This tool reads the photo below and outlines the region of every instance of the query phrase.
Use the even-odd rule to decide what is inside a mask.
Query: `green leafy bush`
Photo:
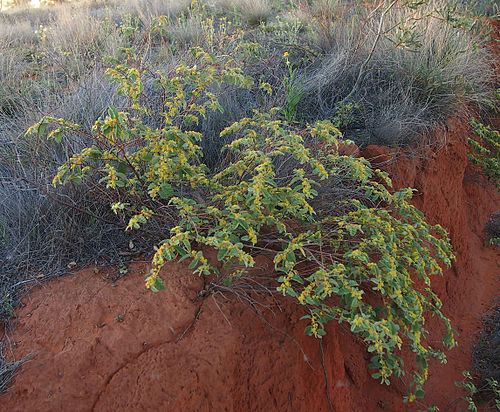
[[[330,121],[319,121],[303,128],[280,118],[282,107],[241,119],[223,130],[220,136],[230,142],[225,146],[226,162],[214,172],[203,162],[201,144],[203,136],[196,127],[208,111],[221,109],[214,91],[230,84],[245,89],[255,88],[253,80],[229,57],[215,57],[196,47],[191,51],[196,63],[190,66],[181,64],[168,73],[138,69],[133,60],[108,70],[108,75],[117,83],[119,92],[128,98],[130,108],[120,111],[110,106],[106,116],[96,122],[91,133],[64,119],[45,118],[29,129],[60,141],[65,136],[85,134],[86,147],[63,163],[54,179],[55,184],[93,180],[105,185],[114,201],[111,207],[116,213],[130,214],[127,229],[140,229],[156,218],[171,229],[156,249],[145,285],[154,292],[164,288],[159,271],[167,261],[188,259],[195,274],[219,276],[228,285],[255,264],[254,254],[270,253],[274,259],[277,291],[294,299],[306,309],[307,334],[320,338],[325,335],[325,324],[331,320],[349,323],[352,332],[360,337],[372,355],[373,377],[388,385],[392,376],[402,376],[405,370],[400,352],[406,348],[414,353],[416,365],[408,400],[423,396],[423,385],[427,379],[429,358],[446,359],[444,353],[427,341],[426,319],[429,314],[439,317],[444,325],[443,343],[447,348],[455,345],[450,322],[441,311],[441,302],[431,288],[431,277],[442,272],[440,262],[449,265],[453,257],[445,229],[427,224],[423,214],[410,204],[412,189],[392,192],[390,178],[385,172],[372,168],[367,160],[341,154],[343,146],[350,143],[341,140],[342,134]],[[152,79],[164,97],[161,126],[154,128],[148,124],[149,111],[142,101],[145,77]],[[330,185],[343,187],[345,195],[329,200],[335,207],[318,202],[320,190]],[[212,263],[205,253],[208,249],[216,251],[218,264]]]
[[[479,165],[487,176],[500,188],[500,131],[492,129],[492,127],[484,124],[476,120],[472,120],[471,123],[475,138],[469,138],[469,143],[471,150],[469,158],[472,162]]]

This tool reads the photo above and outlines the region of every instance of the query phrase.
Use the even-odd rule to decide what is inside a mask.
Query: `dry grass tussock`
[[[375,19],[367,20],[364,9],[358,12],[341,10],[342,18],[335,21],[334,25],[322,28],[319,32],[318,43],[322,51],[322,57],[304,71],[301,79],[304,96],[301,105],[307,119],[332,117],[346,104],[355,104],[347,132],[355,140],[361,143],[381,143],[389,145],[409,144],[418,136],[433,129],[444,121],[459,108],[491,107],[494,103],[492,88],[496,79],[491,64],[491,54],[485,46],[487,39],[479,34],[461,31],[445,23],[439,18],[423,18],[444,2],[434,2],[416,11],[395,8],[386,15],[382,27],[382,32],[402,21],[410,21],[412,32],[419,34],[413,39],[405,39],[407,27],[379,39],[376,48],[371,50],[378,38],[380,20]],[[311,16],[318,12],[321,19],[335,13],[311,9]],[[398,47],[396,43],[413,40],[407,47]]]

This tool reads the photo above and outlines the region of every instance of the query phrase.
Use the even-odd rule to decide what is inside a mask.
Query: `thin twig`
[[[358,74],[356,80],[350,93],[342,100],[340,104],[344,102],[349,100],[357,90],[361,82],[362,77],[364,73],[365,68],[372,58],[378,44],[383,34],[383,25],[385,18],[387,14],[394,6],[397,2],[397,0],[393,0],[385,10],[381,14],[378,26],[377,33],[376,37],[373,43],[370,51],[367,57],[360,66]]]
[[[176,340],[175,342],[177,343],[184,338],[184,337],[187,333],[194,325],[199,318],[201,314],[202,310],[202,306],[200,305],[197,310],[196,312],[193,320],[182,333]]]
[[[219,305],[216,299],[214,294],[211,295],[211,296],[215,304],[223,316],[224,318],[231,328],[232,328],[232,324],[231,323],[226,316]]]
[[[335,411],[333,403],[331,398],[329,388],[330,388],[330,384],[326,367],[324,355],[323,345],[323,341],[321,338],[319,342],[320,346],[321,362],[324,374],[325,386],[326,397],[327,399],[330,412],[334,412]]]

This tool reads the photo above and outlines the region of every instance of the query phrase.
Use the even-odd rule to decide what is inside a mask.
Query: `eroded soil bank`
[[[458,333],[459,347],[451,351],[447,365],[433,364],[424,403],[409,407],[402,403],[403,381],[384,388],[369,376],[366,351],[344,326],[331,325],[323,344],[323,362],[318,340],[304,336],[301,309],[284,301],[279,304],[270,298],[262,298],[261,316],[250,305],[232,296],[214,295],[202,300],[197,299],[197,292],[203,288],[203,280],[190,274],[183,264],[170,264],[165,271],[167,292],[152,295],[143,288],[144,263],[134,263],[126,277],[114,283],[107,279],[107,272],[90,268],[46,284],[29,294],[18,311],[13,334],[10,338],[15,344],[13,354],[17,359],[32,353],[34,357],[22,366],[7,394],[0,398],[0,409],[7,411],[269,411],[398,411],[424,409],[433,403],[443,411],[459,410],[462,393],[453,383],[461,378],[461,371],[470,368],[471,345],[481,325],[481,316],[492,307],[498,287],[499,257],[498,249],[484,247],[484,225],[500,203],[495,187],[468,164],[465,143],[468,132],[463,122],[451,120],[443,136],[446,145],[438,150],[427,149],[411,156],[376,146],[368,147],[363,154],[391,172],[397,187],[410,186],[418,190],[414,200],[431,222],[445,226],[450,232],[457,257],[455,265],[433,284],[444,303],[444,311],[451,319]],[[271,273],[271,263],[262,258],[257,269],[263,273]]]

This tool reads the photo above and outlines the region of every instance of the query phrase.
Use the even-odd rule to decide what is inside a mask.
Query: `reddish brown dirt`
[[[480,328],[480,318],[492,305],[498,288],[499,250],[484,247],[484,225],[499,203],[498,192],[467,161],[465,139],[468,133],[459,121],[451,121],[444,135],[446,145],[438,150],[425,149],[412,157],[376,146],[369,146],[363,154],[390,171],[397,187],[411,186],[416,188],[415,204],[425,212],[432,223],[439,223],[449,229],[457,257],[455,265],[433,284],[444,302],[444,310],[451,318],[459,334],[459,347],[450,352],[448,365],[432,364],[425,403],[409,407],[401,402],[404,384],[397,381],[389,387],[381,386],[369,376],[364,348],[341,326],[332,324],[323,343],[324,363],[322,368],[319,341],[304,336],[300,308],[283,301],[280,305],[264,300],[272,308],[263,310],[264,317],[256,315],[250,306],[232,297],[214,296],[199,301],[196,294],[203,286],[203,280],[190,274],[182,264],[170,264],[166,270],[167,292],[152,295],[143,288],[144,264],[135,263],[126,277],[114,283],[105,279],[105,274],[87,269],[44,285],[31,293],[17,313],[16,327],[11,338],[15,345],[13,355],[19,358],[33,353],[33,358],[22,366],[7,394],[0,398],[0,409],[7,411],[245,411],[329,411],[327,391],[334,411],[396,411],[424,409],[431,404],[437,404],[443,412],[458,410],[461,393],[453,382],[460,379],[461,371],[470,368],[470,353],[475,334]],[[263,259],[257,267],[264,273],[271,271],[271,263]]]

